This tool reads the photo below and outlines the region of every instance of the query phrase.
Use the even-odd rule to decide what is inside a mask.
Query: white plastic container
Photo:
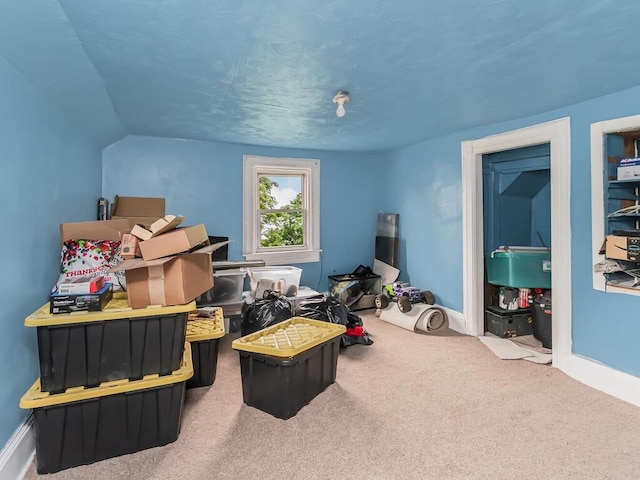
[[[299,286],[302,269],[292,266],[274,266],[270,267],[256,267],[248,269],[251,290],[255,298],[262,298],[262,293],[266,290],[271,290],[289,296],[296,296]]]

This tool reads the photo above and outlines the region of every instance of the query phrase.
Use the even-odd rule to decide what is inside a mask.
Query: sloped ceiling
[[[100,76],[84,50],[72,26],[56,0],[1,0],[0,5],[0,53],[52,103],[72,118],[81,130],[88,134],[99,145],[107,145],[122,137],[126,132],[122,123],[116,115],[111,100]]]
[[[88,115],[112,136],[122,127],[126,133],[286,147],[363,151],[389,150],[453,131],[542,112],[639,85],[640,73],[633,56],[640,10],[632,0],[567,1],[453,0],[435,2],[424,0],[99,0],[4,0],[0,17],[0,52],[46,95],[84,123]],[[345,118],[337,118],[332,99],[337,90],[348,90],[351,97]]]

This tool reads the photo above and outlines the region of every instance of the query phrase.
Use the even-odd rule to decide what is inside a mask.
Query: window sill
[[[320,261],[321,250],[306,250],[302,251],[272,252],[249,253],[242,255],[249,261],[263,260],[268,265],[279,265],[294,264],[318,262]]]

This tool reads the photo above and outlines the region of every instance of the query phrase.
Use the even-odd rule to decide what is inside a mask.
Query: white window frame
[[[591,189],[592,211],[592,252],[593,266],[603,261],[605,257],[600,251],[606,236],[604,220],[605,216],[605,194],[604,190],[605,160],[605,146],[606,136],[610,134],[617,134],[640,129],[640,115],[630,116],[592,123],[590,131],[591,137]],[[627,288],[622,288],[611,285],[607,285],[603,274],[592,269],[593,275],[593,289],[606,292],[613,292],[630,295],[640,296],[640,291]]]
[[[316,159],[307,159],[272,157],[249,155],[243,155],[243,256],[249,261],[262,260],[268,265],[275,265],[318,262],[321,254],[320,245],[320,161]],[[261,175],[272,176],[301,175],[303,179],[302,191],[304,196],[303,203],[305,205],[304,246],[289,246],[267,249],[260,246],[260,228],[258,208],[258,183]]]

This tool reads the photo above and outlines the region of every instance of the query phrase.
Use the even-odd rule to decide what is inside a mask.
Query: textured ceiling
[[[640,74],[633,57],[640,11],[633,0],[566,1],[462,0],[431,1],[423,0],[119,0],[5,0],[0,8],[0,53],[48,96],[87,126],[87,115],[93,114],[97,125],[90,126],[109,138],[126,133],[287,147],[363,151],[388,150],[456,130],[551,110],[640,84]],[[351,91],[345,118],[337,118],[332,98],[338,90]]]

